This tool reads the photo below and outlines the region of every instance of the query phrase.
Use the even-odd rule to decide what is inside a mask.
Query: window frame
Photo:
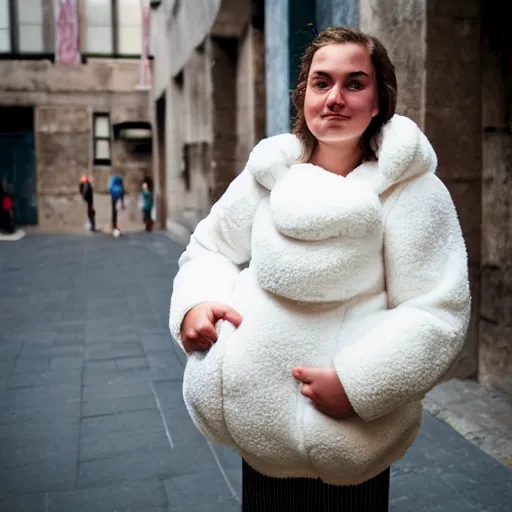
[[[10,51],[0,51],[0,60],[37,60],[44,59],[55,62],[54,34],[55,28],[55,21],[52,14],[51,21],[48,17],[49,13],[45,8],[45,3],[49,0],[41,0],[43,9],[42,30],[43,28],[43,48],[41,52],[21,52],[19,42],[20,32],[18,24],[17,7],[17,0],[7,0],[9,27],[9,31]],[[83,11],[79,11],[79,25],[85,28],[81,28],[80,49],[81,61],[85,64],[88,58],[102,58],[125,59],[131,60],[136,59],[140,59],[142,55],[142,39],[140,53],[133,54],[123,53],[119,53],[119,39],[120,35],[119,16],[120,3],[119,0],[109,0],[111,11],[111,22],[112,52],[106,53],[87,52],[87,20]],[[148,59],[153,61],[153,55],[149,54]],[[48,37],[51,39],[52,43],[48,43]]]
[[[99,166],[112,167],[112,127],[110,119],[110,112],[93,112],[92,121],[92,133],[93,155],[93,166]],[[101,158],[97,158],[96,147],[96,141],[104,141],[107,140],[109,144],[109,159]],[[96,133],[96,120],[100,118],[106,118],[108,122],[109,130],[109,137],[98,135]]]
[[[127,59],[140,59],[142,54],[142,39],[141,42],[141,52],[134,54],[120,53],[119,48],[120,27],[119,24],[119,14],[120,4],[119,0],[110,0],[111,16],[112,27],[111,34],[112,39],[111,43],[112,51],[111,53],[96,53],[87,51],[86,44],[85,42],[82,51],[82,55],[86,58],[104,58]],[[85,31],[87,31],[87,19],[84,20]],[[86,33],[83,41],[87,40]],[[143,28],[141,24],[141,31]]]
[[[54,52],[49,52],[46,47],[45,40],[45,36],[46,24],[44,0],[40,0],[41,2],[42,15],[41,26],[43,37],[41,51],[20,51],[20,33],[18,9],[18,0],[7,0],[7,4],[9,25],[8,29],[9,31],[10,51],[0,51],[0,58],[13,58],[21,60],[29,59],[54,58]]]

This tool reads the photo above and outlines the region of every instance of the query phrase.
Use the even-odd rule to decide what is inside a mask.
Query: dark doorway
[[[167,209],[166,206],[166,125],[166,98],[164,93],[156,102],[157,145],[158,157],[158,180],[159,186],[157,192],[157,196],[158,226],[162,229],[166,228]]]
[[[13,196],[15,219],[16,224],[21,225],[37,224],[37,191],[34,131],[34,113],[33,108],[19,107],[0,107],[0,178],[6,190]]]

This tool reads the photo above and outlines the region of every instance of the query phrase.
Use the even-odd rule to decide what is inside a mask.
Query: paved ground
[[[0,512],[229,512],[239,510],[240,482],[240,461],[234,452],[210,445],[195,431],[182,402],[180,383],[185,358],[168,337],[167,316],[171,284],[181,248],[162,235],[140,233],[116,239],[105,236],[28,236],[18,242],[0,244]],[[404,460],[393,468],[391,510],[395,512],[512,511],[512,471],[476,448],[441,421],[425,413],[421,434]]]
[[[496,390],[487,389],[472,380],[462,380],[454,379],[437,386],[429,393],[424,401],[424,409],[434,416],[442,420],[453,428],[469,441],[486,453],[499,460],[512,469],[512,401],[510,397]]]

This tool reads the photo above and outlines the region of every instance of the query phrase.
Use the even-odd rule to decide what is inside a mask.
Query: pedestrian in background
[[[469,319],[470,301],[466,250],[454,204],[444,184],[434,175],[438,161],[430,142],[411,119],[396,115],[397,85],[394,67],[382,42],[353,28],[330,28],[318,35],[304,53],[293,100],[297,115],[292,133],[266,138],[253,149],[246,167],[198,225],[178,263],[180,268],[174,281],[170,312],[170,331],[188,355],[183,381],[183,397],[195,425],[208,439],[237,448],[243,459],[243,512],[383,512],[388,510],[390,468],[412,445],[421,425],[421,398],[447,374],[462,349]]]
[[[94,192],[92,184],[90,178],[86,175],[82,175],[79,186],[79,191],[81,195],[87,206],[87,215],[89,227],[89,231],[95,231],[95,212],[93,204],[94,200]]]
[[[145,230],[149,232],[152,231],[153,224],[152,217],[152,210],[154,201],[153,196],[153,191],[151,190],[149,182],[145,180],[142,185],[142,188],[140,196],[142,214],[142,218],[145,228]]]
[[[108,189],[111,197],[111,211],[112,213],[111,218],[112,232],[115,237],[118,237],[121,233],[121,232],[118,226],[118,211],[119,203],[124,210],[124,198],[125,192],[123,179],[120,175],[114,174],[110,178]]]

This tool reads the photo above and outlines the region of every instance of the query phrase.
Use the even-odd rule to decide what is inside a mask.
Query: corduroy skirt
[[[242,512],[387,512],[389,500],[390,469],[361,484],[352,486],[341,486],[326,484],[321,479],[301,478],[271,478],[258,473],[243,460],[242,501]]]

